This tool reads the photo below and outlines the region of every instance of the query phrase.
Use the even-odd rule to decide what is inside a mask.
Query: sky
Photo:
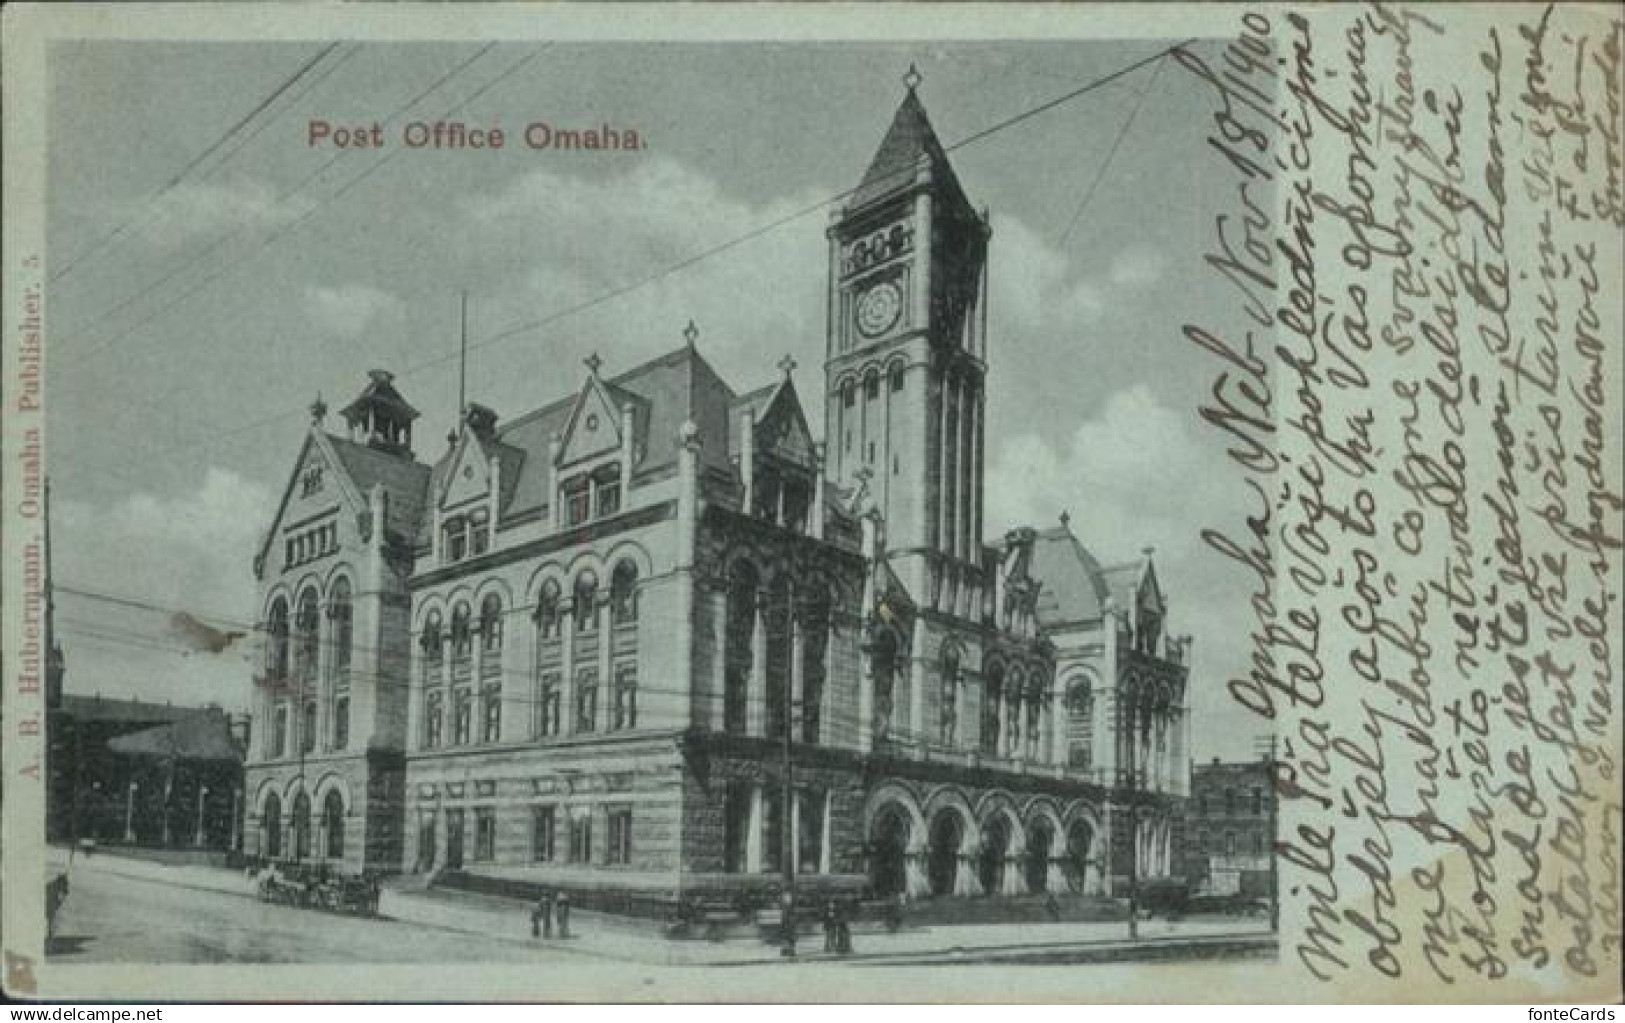
[[[460,292],[469,294],[467,395],[510,419],[577,389],[595,352],[609,376],[677,346],[693,319],[701,352],[739,392],[773,381],[784,354],[796,358],[800,393],[818,395],[824,347],[827,200],[856,185],[890,122],[911,63],[938,134],[949,146],[1162,50],[1166,40],[1102,42],[386,44],[69,42],[51,49],[48,242],[50,472],[59,617],[71,691],[245,707],[251,690],[245,654],[192,652],[170,622],[175,609],[227,627],[256,618],[252,557],[297,454],[316,395],[340,408],[375,366],[395,371],[401,391],[424,414],[415,434],[420,457],[438,458],[456,408]],[[1222,282],[1202,262],[1228,177],[1205,141],[1213,107],[1209,90],[1169,58],[975,141],[950,156],[972,203],[991,208],[986,515],[989,539],[1017,523],[1049,527],[1063,514],[1103,564],[1127,560],[1153,545],[1174,632],[1194,634],[1192,755],[1248,758],[1266,725],[1230,704],[1223,681],[1245,668],[1244,581],[1199,541],[1202,527],[1239,519],[1243,495],[1195,412],[1215,370],[1181,335],[1187,322],[1221,329],[1239,315]],[[531,122],[638,129],[646,149],[598,154],[527,149],[518,135]],[[407,121],[444,119],[508,131],[502,151],[405,150],[397,140]],[[339,150],[308,145],[308,121],[384,126],[385,150]]]

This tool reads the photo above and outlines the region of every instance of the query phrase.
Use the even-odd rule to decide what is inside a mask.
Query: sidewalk
[[[960,925],[905,928],[895,933],[863,933],[855,936],[856,949],[850,956],[823,954],[821,935],[802,935],[798,959],[809,962],[902,963],[924,960],[1083,961],[1249,954],[1270,943],[1267,928],[1256,921],[1232,919],[1200,919],[1175,922],[1155,920],[1141,922],[1138,941],[1130,942],[1123,921]],[[529,938],[529,906],[517,900],[444,889],[414,891],[386,890],[380,908],[382,915],[427,926],[564,947],[589,955],[651,965],[684,966],[743,966],[782,962],[778,947],[752,939],[715,942],[698,939],[668,939],[659,934],[655,925],[580,911],[572,912],[570,940]]]
[[[167,864],[145,859],[121,856],[101,849],[89,856],[77,851],[72,857],[70,866],[68,850],[52,847],[48,854],[50,865],[56,869],[69,871],[71,884],[71,874],[82,870],[227,894],[255,897],[256,885],[242,870],[191,864]]]
[[[823,954],[821,934],[802,935],[799,961],[897,965],[927,961],[1079,962],[1157,959],[1213,955],[1255,954],[1270,943],[1267,927],[1257,920],[1227,919],[1144,920],[1137,941],[1130,942],[1122,921],[906,926],[896,933],[870,932],[855,934],[855,953],[840,957]],[[386,882],[380,897],[379,915],[402,922],[585,955],[652,966],[744,966],[783,962],[777,947],[752,939],[713,942],[701,939],[667,939],[653,921],[636,921],[579,910],[572,912],[570,939],[542,939],[530,937],[530,905],[519,900],[446,889],[422,889]],[[71,868],[245,897],[255,898],[255,884],[241,871],[198,865],[170,865],[99,852],[90,857],[76,854]],[[67,868],[67,851],[54,848],[50,860],[57,869]]]

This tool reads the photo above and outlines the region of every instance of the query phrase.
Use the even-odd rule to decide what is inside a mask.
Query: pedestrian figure
[[[837,925],[837,912],[835,900],[831,899],[826,901],[823,917],[824,947],[824,953],[834,953],[838,951]]]
[[[552,897],[549,890],[543,889],[538,896],[531,913],[531,931],[533,937],[552,938]]]
[[[54,938],[55,918],[69,891],[69,879],[67,874],[59,874],[45,884],[45,895],[47,926],[47,940]]]
[[[569,929],[570,907],[570,901],[567,892],[561,892],[557,896],[555,903],[558,920],[558,930],[560,939],[566,939],[570,937]]]
[[[853,950],[851,935],[850,913],[847,907],[841,905],[837,912],[836,924],[837,928],[837,950],[839,954],[846,955],[851,954]]]

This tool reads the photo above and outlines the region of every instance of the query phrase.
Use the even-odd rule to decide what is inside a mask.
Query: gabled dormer
[[[553,489],[554,518],[557,528],[569,528],[620,513],[638,447],[635,440],[639,408],[646,400],[604,381],[598,372],[602,362],[595,354],[586,360],[589,374],[577,396],[562,432],[552,439],[550,454],[555,483]]]
[[[742,511],[796,532],[808,532],[817,502],[822,469],[822,455],[814,443],[793,381],[794,359],[787,358],[779,363],[783,376],[776,385],[744,397],[738,405],[738,468],[742,489]]]
[[[273,519],[254,561],[256,576],[261,579],[327,559],[339,552],[347,518],[354,519],[368,512],[367,496],[356,486],[329,437],[321,430],[318,418],[307,432]]]

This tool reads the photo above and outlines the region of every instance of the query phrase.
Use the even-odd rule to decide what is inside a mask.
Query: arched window
[[[441,613],[437,610],[430,612],[425,622],[420,639],[420,646],[423,653],[424,675],[425,683],[432,685],[440,682],[444,661],[444,628]]]
[[[337,790],[331,790],[325,798],[323,808],[323,827],[326,845],[325,856],[330,859],[341,859],[344,854],[344,816],[342,800]]]
[[[894,392],[899,392],[903,390],[905,378],[905,366],[901,363],[896,363],[889,369],[890,389]]]
[[[267,629],[268,639],[266,662],[267,683],[274,689],[281,686],[286,682],[288,674],[288,654],[289,620],[288,605],[285,599],[279,596],[274,601],[269,612]]]
[[[425,721],[424,744],[425,748],[437,748],[442,744],[444,727],[444,704],[443,693],[438,689],[428,693],[425,699]]]
[[[454,681],[467,678],[470,673],[472,645],[471,613],[467,603],[461,603],[453,611],[451,623],[451,666]]]
[[[539,640],[553,640],[560,637],[560,588],[554,580],[548,580],[541,587],[535,612],[536,626]]]
[[[765,725],[767,734],[782,740],[789,722],[788,691],[790,686],[792,649],[791,632],[792,593],[789,577],[781,572],[770,584],[764,618],[766,647],[765,680]]]
[[[955,747],[959,740],[958,729],[959,715],[958,702],[960,683],[960,652],[956,646],[948,646],[942,653],[939,705],[939,740],[943,746]]]
[[[480,626],[482,653],[480,669],[481,680],[479,737],[481,742],[499,742],[501,733],[502,683],[503,612],[500,596],[491,592],[481,601]]]
[[[296,860],[303,861],[311,854],[311,807],[309,797],[302,791],[294,798],[293,809],[293,821],[295,844],[294,853]]]
[[[822,713],[828,667],[826,661],[833,603],[830,592],[827,588],[818,587],[814,589],[804,604],[802,624],[802,667],[803,695],[801,713],[801,740],[808,743],[818,743],[822,737]]]
[[[993,755],[997,753],[999,745],[999,734],[1000,710],[1004,695],[1004,669],[1001,663],[993,663],[987,667],[984,681],[980,736],[982,753]]]
[[[1014,757],[1022,755],[1023,743],[1022,713],[1024,692],[1026,681],[1024,673],[1013,667],[1004,687],[1007,704],[1007,708],[1005,717],[1006,733],[1005,755]]]
[[[483,600],[481,604],[479,627],[481,639],[482,651],[488,655],[501,653],[503,642],[503,612],[501,598],[495,593],[490,593]],[[500,670],[500,657],[494,658],[487,656],[483,662],[484,668]],[[488,674],[495,673],[487,669],[484,673]]]
[[[589,633],[596,630],[597,620],[596,608],[598,583],[595,574],[589,570],[583,570],[576,579],[573,591],[574,615],[574,625],[577,633]]]
[[[1066,733],[1068,744],[1066,763],[1072,767],[1088,771],[1093,765],[1093,735],[1094,701],[1089,678],[1080,678],[1071,682],[1066,689],[1067,713]]]
[[[873,712],[872,717],[873,736],[876,741],[886,739],[891,735],[894,704],[894,690],[897,667],[898,653],[896,637],[890,629],[880,628],[874,638],[871,656]]]
[[[631,561],[622,561],[616,567],[612,576],[611,593],[612,613],[615,624],[619,625],[632,623],[637,620],[638,612],[637,592],[638,574],[636,566]]]
[[[754,634],[756,625],[759,577],[753,565],[743,560],[736,563],[730,576],[727,603],[727,622],[725,667],[724,728],[732,733],[746,730],[749,684],[754,665]]]
[[[1042,672],[1035,670],[1029,682],[1026,698],[1026,755],[1032,759],[1038,759],[1041,755],[1043,747],[1043,711],[1048,696],[1047,687]]]
[[[282,855],[282,827],[280,798],[273,792],[267,797],[262,816],[262,825],[265,841],[264,856],[268,859],[276,859]]]
[[[352,657],[353,635],[353,612],[350,582],[341,576],[334,584],[329,600],[329,616],[331,623],[331,654],[332,676],[336,688],[347,688],[349,684],[349,674]]]
[[[316,592],[308,588],[300,597],[294,624],[295,631],[294,650],[294,676],[302,691],[316,680],[319,614]]]

